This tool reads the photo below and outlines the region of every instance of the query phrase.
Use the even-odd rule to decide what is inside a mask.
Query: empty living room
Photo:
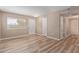
[[[79,53],[79,6],[0,6],[0,53]]]

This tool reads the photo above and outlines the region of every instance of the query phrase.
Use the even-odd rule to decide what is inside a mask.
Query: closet
[[[79,15],[77,14],[75,15],[62,16],[60,18],[60,39],[66,38],[67,37],[71,35],[77,35],[75,36],[79,35]]]

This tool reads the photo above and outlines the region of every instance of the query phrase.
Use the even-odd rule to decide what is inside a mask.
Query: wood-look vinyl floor
[[[24,37],[14,39],[4,40],[0,41],[0,53],[78,53],[79,51],[79,43],[78,45],[79,42],[77,37],[73,35],[65,39],[59,40],[59,41],[52,39],[47,38],[43,36],[35,35],[32,35]]]

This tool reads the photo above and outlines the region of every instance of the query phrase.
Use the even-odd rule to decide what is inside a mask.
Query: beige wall
[[[47,35],[52,37],[60,39],[59,38],[59,13],[57,12],[53,12],[48,14],[47,25],[47,33],[48,31]]]
[[[24,15],[20,15],[16,14],[8,13],[3,12],[2,15],[2,23],[1,21],[2,25],[2,37],[4,38],[8,37],[12,37],[21,35],[25,35],[26,34],[27,36],[28,32],[28,22],[29,18],[33,18],[31,17],[29,17]],[[11,29],[7,30],[7,16],[15,17],[20,19],[23,18],[21,19],[26,19],[26,27],[24,28]]]

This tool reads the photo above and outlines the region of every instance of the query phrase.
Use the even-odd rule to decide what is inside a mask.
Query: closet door
[[[78,35],[78,18],[75,18],[71,19],[70,23],[70,27],[71,33],[72,34]]]
[[[48,36],[47,35],[47,17],[43,17],[42,20],[42,35]]]
[[[37,34],[41,35],[42,33],[42,18],[41,17],[37,17],[36,20],[36,34]]]
[[[0,24],[0,39],[1,37],[1,22]]]
[[[35,34],[35,19],[28,19],[28,30],[29,34]]]
[[[67,36],[71,35],[70,30],[70,21],[69,23],[70,19],[67,17],[65,17],[64,22],[64,37],[69,37]]]
[[[62,16],[60,16],[60,20],[59,23],[60,21],[59,26],[60,24],[59,29],[60,27],[59,32],[59,39],[63,39],[64,37],[64,17]]]

